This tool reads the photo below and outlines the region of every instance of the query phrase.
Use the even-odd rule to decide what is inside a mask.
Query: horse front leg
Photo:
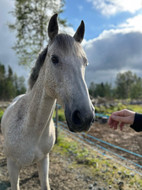
[[[20,168],[16,165],[14,161],[13,161],[9,158],[7,158],[7,165],[10,179],[11,185],[11,190],[20,190],[19,187],[19,176]]]
[[[47,156],[43,159],[39,161],[37,165],[38,167],[39,176],[41,185],[41,190],[50,190],[49,181],[49,154],[47,154]]]

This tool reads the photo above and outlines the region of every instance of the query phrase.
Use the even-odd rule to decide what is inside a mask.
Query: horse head
[[[64,108],[65,112],[66,120],[69,128],[72,132],[76,132],[87,131],[90,127],[94,119],[94,109],[91,102],[85,80],[85,69],[88,63],[86,55],[82,47],[81,48],[81,43],[83,39],[85,30],[85,26],[83,20],[72,38],[70,35],[64,34],[58,34],[58,30],[57,13],[51,17],[48,27],[48,33],[49,39],[48,50],[47,55],[45,61],[47,65],[46,68],[46,79],[45,81],[46,91],[49,96],[57,99]]]

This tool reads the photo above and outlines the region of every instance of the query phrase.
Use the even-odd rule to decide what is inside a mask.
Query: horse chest
[[[29,144],[29,146],[25,146],[23,145],[20,150],[20,152],[16,150],[15,153],[15,155],[11,155],[17,163],[19,165],[22,167],[31,165],[32,164],[37,162],[45,157],[50,151],[53,146],[54,142],[51,138],[49,141],[49,139],[46,141],[42,139],[42,141],[41,141],[37,144]]]
[[[49,137],[43,137],[39,142],[37,146],[38,150],[42,151],[43,153],[44,154],[45,154],[49,153],[52,148],[54,144],[55,139],[54,136],[49,136],[51,137],[47,136]]]
[[[47,131],[44,131],[43,135],[39,136],[41,137],[36,137],[33,132],[33,137],[30,133],[26,135],[17,135],[17,139],[16,136],[14,139],[8,138],[8,141],[6,141],[5,151],[8,157],[11,157],[17,164],[18,165],[22,167],[30,165],[33,163],[37,162],[42,159],[49,153],[52,148],[54,144],[55,139],[55,135],[54,130],[52,131],[47,133]],[[18,142],[20,143],[17,143]]]
[[[35,153],[34,151],[35,156],[34,160],[36,161],[37,159],[37,161],[41,159],[49,153],[53,146],[55,142],[55,132],[53,129],[49,134],[49,130],[47,134],[46,131],[39,139],[37,144],[35,148]]]

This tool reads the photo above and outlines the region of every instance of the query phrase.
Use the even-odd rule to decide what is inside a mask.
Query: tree
[[[0,62],[0,92],[1,96],[4,96],[5,87],[4,89],[5,85],[5,69],[4,64],[3,66]]]
[[[22,77],[18,77],[15,73],[14,75],[12,69],[9,65],[8,70],[8,74],[6,71],[5,66],[0,63],[0,99],[7,100],[8,100],[15,97],[16,96],[20,94],[21,94],[25,93],[26,89],[24,83],[24,78]]]
[[[132,85],[131,88],[130,94],[130,98],[134,99],[138,98],[142,98],[142,79],[140,77],[136,77],[136,79]]]
[[[0,80],[2,80],[4,78],[5,74],[5,69],[4,64],[3,66],[0,62]]]
[[[129,98],[130,96],[131,88],[134,83],[135,83],[137,77],[135,73],[134,75],[131,71],[129,71],[122,73],[118,73],[116,79],[115,84],[116,82],[116,94],[117,98],[123,98],[121,99]]]
[[[113,88],[112,90],[112,85],[110,83],[106,82],[104,85],[104,89],[105,93],[104,92],[105,96],[103,97],[112,98],[114,94]]]
[[[35,58],[44,45],[47,40],[47,24],[50,18],[53,13],[59,13],[63,12],[64,0],[56,1],[58,0],[15,0],[15,8],[13,12],[12,13],[16,19],[14,24],[10,24],[9,26],[12,30],[16,31],[16,36],[17,40],[13,48],[14,48],[16,52],[19,56],[19,63],[25,65],[29,64],[35,60]],[[59,18],[59,23],[62,25],[66,26],[66,20],[60,19]]]
[[[11,80],[12,80],[13,74],[12,68],[9,66],[8,67],[8,79]]]
[[[93,97],[95,97],[95,83],[93,82],[91,82],[89,88],[89,94]]]
[[[114,98],[124,99],[129,98],[134,99],[138,98],[142,98],[142,78],[139,77],[135,74],[130,71],[129,71],[122,73],[118,73],[116,77],[115,86],[112,88],[111,84],[107,83],[102,83],[96,84],[93,82],[91,82],[89,88],[89,92],[91,96],[96,97],[101,96],[99,97]]]
[[[17,77],[16,73],[13,78],[13,83],[16,89],[16,96],[21,95],[19,94],[24,94],[26,90],[24,83],[25,80],[23,76],[19,77]]]
[[[104,97],[111,98],[112,96],[113,91],[111,87],[111,84],[107,83],[108,82],[105,83],[101,82],[103,83],[96,84],[93,82],[91,82],[89,88],[89,92],[91,96],[96,97],[101,96],[99,97]]]

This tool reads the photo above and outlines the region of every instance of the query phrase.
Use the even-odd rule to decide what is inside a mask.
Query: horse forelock
[[[66,53],[68,52],[66,51],[70,51],[73,46],[73,45],[75,41],[70,35],[66,34],[58,34],[55,38],[53,42],[53,43],[57,44],[55,45],[61,49],[59,50],[61,50]]]
[[[41,68],[45,60],[47,54],[48,48],[47,46],[45,49],[44,47],[44,50],[39,54],[38,58],[35,63],[34,67],[32,68],[30,76],[28,81],[29,85],[29,87],[30,91],[33,87],[37,79]]]

